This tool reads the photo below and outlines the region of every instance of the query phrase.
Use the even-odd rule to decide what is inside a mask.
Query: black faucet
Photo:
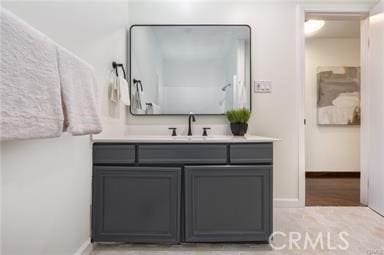
[[[192,136],[191,123],[191,118],[194,123],[196,121],[195,116],[193,112],[190,112],[189,114],[188,121],[188,125],[189,123],[188,128],[188,136]]]

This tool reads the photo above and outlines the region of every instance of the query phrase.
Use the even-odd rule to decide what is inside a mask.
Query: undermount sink
[[[177,137],[172,137],[172,140],[180,140],[193,141],[197,141],[214,140],[224,140],[231,139],[231,136],[175,136]]]
[[[139,137],[135,137],[136,140],[145,140],[143,141],[150,140],[169,141],[201,141],[228,140],[232,138],[232,136],[141,136]]]
[[[210,140],[224,140],[233,138],[233,136],[208,136],[206,137],[205,138],[205,139]]]

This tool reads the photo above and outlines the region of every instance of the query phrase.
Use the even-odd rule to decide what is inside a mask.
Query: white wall
[[[220,99],[221,91],[219,87],[206,87],[200,86],[198,87],[192,86],[188,87],[164,87],[163,92],[165,96],[164,102],[168,102],[161,105],[165,113],[179,114],[183,114],[191,112],[199,114],[200,113],[208,113],[206,112],[219,114],[223,113],[223,109],[220,106]]]
[[[222,66],[223,59],[199,59],[193,60],[171,59],[165,59],[164,64],[164,85],[173,87],[176,86],[182,86],[195,87],[199,86],[208,87],[219,87],[223,82],[223,70]]]
[[[89,136],[75,137],[65,135],[59,138],[23,141],[2,143],[1,161],[2,193],[2,255],[61,255],[73,254],[90,236],[91,171],[91,149]],[[8,9],[65,47],[92,64],[95,68],[101,96],[101,106],[104,124],[112,123],[117,131],[124,122],[125,113],[123,108],[108,103],[106,95],[107,91],[106,78],[113,60],[125,63],[126,55],[126,45],[127,3],[87,2],[80,3],[72,1],[68,2],[1,2],[2,6]]]
[[[153,30],[148,27],[135,27],[132,31],[134,34],[132,42],[132,71],[133,77],[131,77],[142,81],[144,92],[144,102],[159,104],[159,85],[161,88],[163,73],[163,58],[160,44]]]
[[[383,197],[384,189],[384,161],[383,157],[384,145],[384,135],[383,131],[384,127],[384,103],[383,99],[384,93],[384,88],[383,84],[384,76],[383,68],[384,64],[384,51],[383,47],[384,41],[384,1],[381,0],[372,11],[369,20],[369,33],[370,37],[369,60],[369,75],[370,87],[364,92],[368,93],[365,95],[369,100],[368,104],[367,104],[369,115],[367,119],[367,128],[364,133],[367,144],[367,161],[369,181],[369,186],[368,195],[369,193],[368,203],[369,207],[384,216],[384,201]]]
[[[2,143],[2,196],[3,201],[2,208],[2,254],[7,255],[73,254],[90,237],[90,213],[91,153],[89,137],[74,138],[67,135],[60,138],[35,140],[20,142],[10,142]]]
[[[226,88],[225,92],[223,92],[224,94],[225,100],[225,104],[223,105],[224,111],[225,111],[229,110],[233,108],[234,96],[234,88],[233,84],[234,76],[237,72],[237,50],[235,45],[234,42],[228,53],[225,57],[223,63],[225,71],[225,80],[223,86],[230,84],[231,84],[231,86]],[[248,58],[247,65],[248,65],[249,60]],[[250,71],[248,68],[248,73],[250,73]]]
[[[294,202],[298,201],[298,111],[297,106],[298,84],[296,78],[296,6],[292,3],[262,3],[216,2],[198,1],[160,2],[137,1],[129,3],[129,12],[130,24],[167,24],[198,23],[205,24],[209,23],[230,24],[248,24],[252,26],[252,70],[253,78],[257,80],[273,80],[273,94],[252,94],[252,117],[250,121],[249,134],[262,135],[282,138],[281,142],[276,143],[275,152],[275,170],[274,174],[275,190],[275,197],[283,201]],[[132,125],[180,124],[185,125],[187,117],[170,117],[156,118],[128,116],[127,124]],[[207,125],[228,123],[224,117],[207,117],[197,116],[197,124]]]
[[[135,117],[128,114],[125,108],[108,103],[106,80],[112,60],[126,63],[126,33],[125,24],[130,23],[229,23],[243,23],[252,25],[252,75],[255,80],[273,80],[273,94],[252,94],[252,116],[248,133],[282,138],[281,142],[276,143],[274,173],[275,197],[284,202],[294,202],[298,200],[298,84],[296,71],[296,6],[292,3],[283,3],[195,2],[191,1],[169,2],[132,2],[128,4],[121,2],[58,2],[25,2],[1,3],[6,7],[46,34],[95,66],[102,101],[101,106],[104,127],[114,134],[123,132],[124,124],[135,125],[185,125],[186,117]],[[2,177],[3,193],[2,228],[3,254],[39,254],[72,254],[89,237],[90,219],[89,210],[91,186],[91,155],[88,137],[76,137],[65,136],[57,139],[2,143]],[[210,125],[227,123],[224,117],[197,117],[198,124]]]
[[[305,87],[306,93],[306,104],[305,108],[307,121],[306,130],[306,171],[360,171],[360,126],[321,126],[317,125],[317,81],[316,75],[318,67],[335,66],[360,66],[360,38],[310,38],[306,40],[306,83]]]
[[[223,59],[199,59],[187,61],[178,59],[166,59],[163,61],[164,67],[164,82],[162,102],[161,105],[164,113],[177,113],[184,114],[189,112],[200,113],[207,113],[207,111],[218,114],[223,113],[220,103],[222,93],[221,89],[224,85],[224,76]]]

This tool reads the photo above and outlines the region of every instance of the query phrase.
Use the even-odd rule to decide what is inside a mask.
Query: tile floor
[[[288,237],[284,237],[283,234],[276,235],[273,243],[276,247],[275,249],[267,244],[258,245],[254,244],[195,244],[173,245],[135,245],[123,244],[103,245],[99,244],[95,246],[92,255],[186,255],[240,255],[263,254],[335,254],[358,255],[362,254],[371,255],[384,255],[384,218],[366,207],[308,207],[304,208],[276,208],[274,213],[275,231],[280,231],[289,235],[290,231],[293,238],[298,238],[301,234],[302,238],[297,242],[297,246],[292,242],[292,249],[289,248]],[[337,235],[344,230],[347,234],[342,237],[348,242],[349,246],[348,250],[342,250],[346,243]],[[316,238],[320,236],[323,246],[322,248],[320,240],[314,250],[309,241],[316,242]],[[304,241],[307,234],[307,242]],[[284,247],[284,249],[278,249]]]

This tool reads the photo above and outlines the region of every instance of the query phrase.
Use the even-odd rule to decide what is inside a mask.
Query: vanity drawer
[[[139,163],[148,164],[154,163],[171,164],[202,164],[200,163],[209,164],[223,164],[227,163],[227,148],[225,144],[148,144],[144,145],[138,145],[138,159]]]
[[[135,163],[135,145],[129,144],[93,144],[93,163],[96,164],[100,163],[131,164]]]
[[[230,163],[236,163],[240,164],[245,163],[264,163],[262,164],[268,163],[272,164],[273,160],[273,148],[272,143],[259,143],[255,144],[230,144]]]

